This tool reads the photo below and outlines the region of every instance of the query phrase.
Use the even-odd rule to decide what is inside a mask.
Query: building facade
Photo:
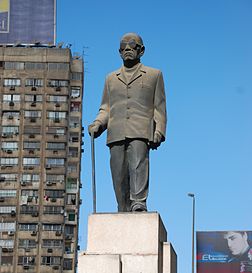
[[[69,48],[44,47],[12,47],[0,47],[0,272],[11,273],[31,272],[35,273],[58,272],[70,273],[76,271],[77,260],[79,208],[81,203],[80,194],[81,183],[80,176],[83,131],[82,120],[83,59],[72,56]]]

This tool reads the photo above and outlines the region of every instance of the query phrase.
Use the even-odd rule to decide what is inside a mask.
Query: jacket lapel
[[[130,85],[132,83],[137,79],[142,76],[143,73],[146,73],[146,70],[145,70],[143,65],[141,63],[138,68],[132,76],[129,81],[128,83],[127,80],[123,72],[122,66],[119,70],[116,71],[116,75],[118,79],[126,85]]]

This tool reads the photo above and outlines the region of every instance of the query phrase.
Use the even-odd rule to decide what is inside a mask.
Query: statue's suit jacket
[[[155,130],[159,131],[162,135],[162,142],[165,138],[166,124],[166,102],[163,78],[161,71],[156,69],[145,66],[140,64],[137,70],[127,82],[127,81],[122,68],[109,74],[106,79],[102,101],[96,120],[102,125],[103,130],[107,129],[107,145],[108,145],[114,142],[123,140],[127,138],[143,138],[149,141],[153,141],[154,134]]]

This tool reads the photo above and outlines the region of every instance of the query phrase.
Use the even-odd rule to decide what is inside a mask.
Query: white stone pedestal
[[[167,242],[167,233],[160,217],[158,213],[137,212],[135,213],[112,213],[94,214],[89,216],[88,225],[88,232],[87,251],[79,255],[78,264],[78,273],[177,273],[177,259],[176,254],[171,244]]]

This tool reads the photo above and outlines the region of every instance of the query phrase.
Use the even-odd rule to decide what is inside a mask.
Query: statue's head
[[[134,64],[140,61],[140,58],[143,56],[145,49],[142,38],[137,34],[135,33],[127,33],[125,34],[124,34],[122,38],[121,37],[119,52],[124,62],[124,64]]]

